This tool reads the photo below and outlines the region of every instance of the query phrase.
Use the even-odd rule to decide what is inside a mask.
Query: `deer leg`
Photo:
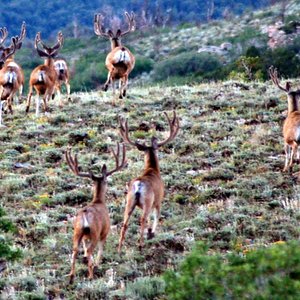
[[[39,115],[40,101],[40,96],[41,95],[37,94],[35,99],[36,107],[36,114],[35,112],[37,118]]]
[[[122,79],[120,79],[119,82],[119,99],[123,99],[123,88],[124,84]]]
[[[150,212],[150,210],[146,208],[144,208],[143,213],[140,219],[140,231],[139,248],[141,251],[144,246],[144,236],[145,228],[147,228],[149,214]]]
[[[88,277],[89,279],[93,279],[93,259],[92,254],[97,245],[97,241],[93,240],[92,239],[87,250],[88,267],[88,275],[89,273]]]
[[[108,89],[109,84],[111,81],[111,72],[108,72],[107,80],[106,81],[103,86],[102,90],[105,91],[109,90]]]
[[[98,242],[99,247],[95,263],[96,266],[98,266],[101,260],[103,252],[103,248],[105,243],[105,239],[102,240]]]
[[[32,86],[30,86],[28,95],[27,99],[26,108],[26,113],[30,112],[29,111],[31,101],[32,93]]]
[[[130,198],[129,200],[128,198],[127,203],[125,210],[124,216],[124,220],[121,231],[119,241],[118,250],[119,254],[121,251],[122,245],[124,241],[126,232],[128,227],[128,223],[131,216],[134,210],[137,203],[134,201],[132,202]]]
[[[70,92],[70,86],[69,82],[66,82],[65,85],[66,85],[67,95],[67,100],[70,101],[71,101]]]
[[[290,161],[288,166],[290,170],[291,172],[293,167],[295,155],[297,154],[297,150],[298,146],[297,143],[294,142],[291,148],[292,148],[292,149],[290,157]]]
[[[128,84],[128,75],[125,75],[124,78],[126,79],[124,79],[123,94],[122,92],[124,98],[125,97],[126,97],[127,88]]]
[[[12,114],[13,114],[12,103],[13,98],[13,94],[11,94],[7,99],[7,103],[9,112]]]
[[[290,160],[291,152],[291,148],[286,142],[284,146],[285,154],[285,165],[283,171],[285,171],[283,172],[288,171],[288,165]]]
[[[2,117],[3,109],[3,105],[5,101],[0,100],[0,126],[2,126]]]
[[[76,235],[74,235],[73,240],[73,250],[71,264],[71,271],[69,275],[70,277],[70,283],[71,285],[74,281],[75,273],[75,264],[76,258],[78,254],[78,251],[80,243],[82,239],[82,235],[81,233]]]
[[[60,108],[64,106],[63,105],[61,97],[61,92],[60,87],[57,87],[57,93],[59,102],[59,106]]]
[[[148,230],[148,234],[147,238],[150,239],[151,239],[155,236],[155,232],[157,227],[160,216],[160,208],[154,208],[153,212],[154,220],[153,219],[152,230],[150,227]]]

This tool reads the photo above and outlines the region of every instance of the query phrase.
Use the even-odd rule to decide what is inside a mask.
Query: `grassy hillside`
[[[18,233],[13,238],[16,246],[23,250],[23,258],[1,271],[0,287],[2,299],[107,299],[163,299],[164,284],[160,276],[168,268],[175,268],[198,239],[207,242],[213,252],[222,253],[230,251],[241,253],[260,246],[299,238],[299,190],[294,177],[282,172],[284,161],[281,127],[287,105],[285,96],[268,82],[246,84],[229,81],[215,83],[173,87],[159,86],[130,88],[130,96],[123,105],[111,106],[111,93],[98,92],[73,94],[73,101],[60,110],[54,100],[50,103],[51,113],[36,119],[32,109],[29,115],[24,115],[24,103],[17,107],[14,116],[5,116],[6,127],[0,130],[0,200],[10,219],[17,225]],[[143,166],[143,154],[128,146],[128,168],[110,177],[107,199],[112,225],[112,231],[105,247],[103,263],[95,272],[97,278],[90,282],[85,279],[87,270],[79,258],[77,265],[77,275],[74,285],[67,286],[72,246],[72,233],[71,218],[79,208],[87,204],[91,198],[91,184],[88,180],[73,176],[64,159],[64,152],[69,145],[79,154],[79,161],[85,170],[90,166],[96,172],[104,161],[111,167],[114,162],[108,150],[121,140],[118,132],[117,117],[121,115],[128,117],[132,136],[148,140],[153,133],[163,138],[168,128],[162,111],[171,112],[175,108],[180,118],[181,129],[176,139],[159,153],[162,176],[165,182],[166,195],[163,202],[161,223],[156,238],[147,242],[143,252],[138,251],[138,210],[131,220],[122,257],[116,251],[125,203],[126,182],[140,173]],[[157,129],[149,132],[143,131],[141,123]]]

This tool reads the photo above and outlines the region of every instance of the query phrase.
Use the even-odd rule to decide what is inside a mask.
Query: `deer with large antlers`
[[[8,32],[6,28],[0,28],[1,37],[0,40],[0,51],[2,52],[0,56],[0,101],[6,101],[9,110],[11,114],[13,113],[12,106],[13,100],[15,95],[19,90],[19,97],[21,97],[23,89],[24,81],[24,74],[22,69],[19,64],[14,61],[14,56],[15,52],[21,48],[26,32],[26,27],[25,22],[22,23],[20,36],[12,37],[10,46],[6,47],[5,48],[4,43],[8,35]]]
[[[93,262],[92,255],[94,250],[98,244],[99,248],[96,260],[95,265],[99,264],[103,250],[104,245],[110,230],[110,222],[109,213],[105,203],[105,197],[107,189],[107,177],[120,170],[127,164],[126,159],[126,150],[124,144],[121,151],[119,143],[117,145],[117,151],[112,150],[112,153],[115,159],[115,168],[109,172],[105,164],[102,166],[101,175],[94,175],[93,171],[85,172],[81,172],[79,169],[77,155],[73,157],[70,149],[67,150],[65,155],[67,163],[74,174],[80,177],[88,178],[93,181],[94,189],[92,202],[85,207],[79,210],[73,221],[74,232],[73,237],[73,248],[70,278],[70,283],[73,283],[75,275],[75,262],[81,242],[83,243],[84,253],[83,261],[88,265],[88,278],[93,279]]]
[[[39,116],[39,108],[40,96],[43,96],[44,111],[46,112],[48,109],[47,103],[48,103],[51,97],[53,97],[56,90],[57,84],[57,75],[54,64],[54,60],[63,44],[63,37],[62,32],[59,32],[57,36],[57,40],[56,44],[52,48],[44,44],[41,39],[40,32],[38,32],[35,38],[35,42],[34,46],[39,56],[45,59],[44,64],[36,67],[32,72],[30,76],[29,87],[29,94],[28,92],[26,111],[27,112],[29,111],[31,99],[33,92],[33,87],[35,90],[37,95],[36,102],[36,115]],[[62,106],[61,98],[59,92],[59,106]]]
[[[283,127],[284,146],[285,154],[285,165],[283,171],[292,171],[293,166],[295,157],[297,153],[298,147],[300,143],[300,113],[299,108],[300,90],[296,90],[292,91],[290,82],[286,82],[285,86],[281,85],[278,78],[278,74],[277,70],[272,65],[269,69],[269,75],[272,81],[278,88],[286,93],[288,102],[288,113],[287,117],[284,122]]]
[[[132,141],[129,137],[128,121],[121,118],[119,119],[120,129],[120,133],[124,142],[131,145],[144,152],[145,167],[142,175],[136,178],[131,181],[128,190],[126,206],[124,214],[124,219],[119,240],[118,252],[120,253],[128,226],[129,220],[136,206],[142,209],[142,215],[140,219],[140,229],[139,248],[142,249],[144,245],[144,230],[147,229],[147,235],[148,239],[154,237],[156,229],[160,216],[161,203],[164,196],[164,184],[161,177],[157,152],[158,149],[174,139],[178,132],[179,128],[179,120],[174,110],[172,119],[165,113],[170,129],[169,136],[160,143],[156,137],[152,137],[150,145],[148,147],[144,142],[143,144],[136,141]],[[152,211],[153,212],[154,218],[152,229],[149,225],[148,220]]]
[[[133,12],[129,13],[125,12],[126,20],[127,18],[128,28],[125,32],[118,29],[115,34],[110,28],[106,33],[102,28],[102,25],[104,18],[101,14],[95,14],[94,19],[94,31],[96,35],[106,38],[110,39],[111,45],[111,52],[107,55],[105,63],[106,67],[108,70],[108,76],[103,88],[104,91],[107,91],[109,85],[111,82],[113,90],[113,94],[115,94],[115,81],[119,79],[119,85],[120,89],[119,94],[119,98],[121,99],[126,96],[126,92],[128,83],[128,77],[130,73],[133,69],[135,64],[135,58],[128,48],[122,46],[121,42],[121,38],[131,32],[135,31],[135,16]]]

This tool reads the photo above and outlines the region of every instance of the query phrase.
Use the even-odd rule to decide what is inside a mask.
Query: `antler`
[[[94,31],[96,35],[101,36],[106,38],[110,38],[110,36],[109,34],[104,32],[102,29],[102,24],[104,19],[103,15],[99,14],[95,14],[94,17]]]
[[[174,139],[178,132],[179,128],[179,120],[177,116],[175,111],[173,111],[173,119],[171,120],[166,112],[164,113],[168,121],[170,129],[169,137],[167,138],[163,141],[159,143],[157,143],[157,146],[160,147],[164,145]]]
[[[136,26],[135,17],[134,13],[132,11],[130,15],[128,12],[125,12],[125,14],[127,21],[128,25],[128,29],[120,34],[122,35],[120,36],[123,36],[131,32],[135,31]]]
[[[114,149],[111,150],[113,155],[115,159],[115,163],[116,165],[114,169],[106,173],[106,176],[110,176],[111,175],[115,172],[121,169],[127,165],[126,156],[126,148],[124,144],[122,146],[122,160],[121,165],[119,161],[120,157],[120,145],[121,144],[117,143],[117,152],[114,151]]]
[[[20,49],[22,45],[22,43],[25,37],[26,33],[26,23],[23,21],[21,28],[21,31],[20,36],[16,36],[16,49]]]
[[[2,37],[0,39],[0,49],[3,50],[4,48],[2,44],[3,44],[6,39],[8,35],[8,32],[6,27],[2,27],[4,28],[0,28],[0,33]]]
[[[90,170],[88,173],[79,172],[78,163],[77,155],[76,153],[74,157],[72,157],[71,152],[71,148],[68,148],[65,153],[65,157],[68,164],[73,173],[78,176],[92,179],[93,178],[93,174]]]
[[[141,144],[136,141],[135,142],[131,141],[129,137],[128,120],[123,118],[120,115],[119,117],[120,133],[124,142],[125,142],[136,147],[141,150],[143,150],[147,148],[145,144]]]
[[[11,56],[15,53],[16,49],[16,44],[17,42],[15,37],[12,37],[11,40],[11,45],[7,48],[5,48],[5,50],[3,52],[2,60],[5,61]]]
[[[35,48],[40,56],[43,57],[53,57],[57,55],[58,51],[61,47],[63,43],[63,35],[61,31],[59,31],[57,37],[57,42],[53,47],[49,47],[42,42],[40,33],[39,31],[36,35],[35,42]],[[45,51],[42,50],[38,48],[39,43],[43,47]]]
[[[280,85],[280,82],[278,78],[278,73],[276,68],[273,67],[275,66],[272,66],[270,67],[268,72],[271,79],[274,84],[280,89],[286,92],[289,92],[290,88],[291,87],[289,82],[286,83],[286,87],[282,87],[284,86]]]
[[[64,40],[63,35],[61,31],[59,31],[57,37],[57,42],[54,46],[50,48],[51,50],[51,51],[50,55],[53,56],[57,55],[59,49],[62,47],[63,43]]]

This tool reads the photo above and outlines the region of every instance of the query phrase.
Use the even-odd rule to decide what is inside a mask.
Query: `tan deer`
[[[103,250],[104,245],[110,230],[110,222],[109,213],[105,203],[105,197],[107,189],[107,177],[120,170],[127,164],[126,159],[126,150],[124,144],[121,152],[119,142],[117,145],[117,151],[111,150],[115,159],[115,168],[109,172],[105,164],[102,167],[100,176],[96,176],[91,171],[84,173],[79,170],[77,155],[72,157],[70,148],[65,153],[67,163],[74,174],[78,176],[91,179],[93,182],[94,189],[92,202],[85,207],[79,210],[73,221],[74,232],[73,237],[73,250],[71,266],[70,283],[74,282],[75,272],[75,262],[81,242],[83,243],[84,253],[84,257],[83,262],[88,264],[88,278],[93,279],[93,266],[92,253],[98,244],[99,248],[95,265],[99,264]]]
[[[120,254],[125,237],[126,231],[128,227],[129,220],[136,206],[142,209],[142,215],[140,221],[140,232],[139,247],[141,250],[144,245],[144,230],[147,229],[147,236],[149,240],[154,236],[160,215],[161,203],[164,196],[164,184],[160,173],[159,162],[157,154],[158,149],[174,139],[178,132],[179,128],[179,120],[174,111],[172,120],[165,112],[166,117],[168,121],[170,130],[169,136],[160,143],[156,137],[152,137],[150,146],[134,141],[134,142],[129,138],[128,121],[121,118],[119,119],[120,129],[120,133],[125,143],[129,144],[144,152],[145,158],[145,166],[142,175],[136,178],[131,181],[128,190],[126,206],[124,214],[124,219],[120,235],[118,250]],[[148,219],[152,211],[154,215],[154,219],[152,229],[148,223]]]
[[[104,33],[102,26],[104,17],[100,14],[95,14],[94,19],[94,31],[96,35],[106,38],[110,39],[111,45],[111,52],[107,55],[105,63],[106,67],[109,71],[107,80],[104,85],[103,90],[107,91],[109,85],[111,82],[113,90],[113,94],[115,95],[115,81],[119,79],[119,98],[121,99],[126,96],[126,92],[128,83],[128,77],[130,73],[133,69],[135,64],[135,58],[128,48],[122,46],[120,38],[135,30],[135,16],[133,12],[130,14],[125,11],[125,15],[128,23],[128,29],[125,31],[121,31],[119,28],[115,34],[111,29]]]
[[[14,56],[15,52],[21,48],[26,32],[26,27],[25,22],[23,22],[20,36],[12,37],[10,46],[6,47],[3,44],[8,35],[8,32],[6,28],[1,28],[0,31],[1,35],[0,44],[0,51],[2,51],[0,58],[0,100],[7,102],[7,106],[11,114],[13,113],[12,105],[15,95],[19,90],[19,98],[21,97],[24,83],[24,74],[22,68],[14,60]]]
[[[272,65],[269,69],[269,74],[273,83],[281,90],[285,92],[287,96],[288,104],[288,113],[287,117],[284,122],[283,127],[284,146],[285,154],[285,165],[283,171],[292,171],[293,166],[295,157],[297,153],[298,147],[300,143],[300,113],[299,108],[300,90],[296,90],[292,91],[290,82],[287,82],[284,87],[280,83],[277,70]]]
[[[29,87],[29,94],[28,92],[26,111],[27,112],[29,111],[31,99],[33,92],[33,87],[35,90],[37,95],[36,102],[36,116],[40,115],[39,114],[39,108],[40,96],[43,96],[44,111],[46,112],[49,109],[47,104],[56,91],[57,83],[57,76],[56,71],[54,65],[54,59],[57,55],[63,43],[63,36],[61,32],[58,33],[57,38],[57,43],[53,47],[49,47],[44,44],[41,39],[40,32],[38,32],[35,38],[35,48],[39,56],[45,58],[44,64],[36,67],[32,72],[30,76]],[[59,94],[59,106],[62,106],[61,98]],[[41,45],[42,49],[38,47]]]
[[[68,66],[66,60],[61,58],[56,58],[54,61],[54,65],[57,75],[57,93],[59,94],[59,98],[61,93],[61,88],[62,84],[65,84],[67,93],[67,100],[71,100],[70,93],[70,75]]]

